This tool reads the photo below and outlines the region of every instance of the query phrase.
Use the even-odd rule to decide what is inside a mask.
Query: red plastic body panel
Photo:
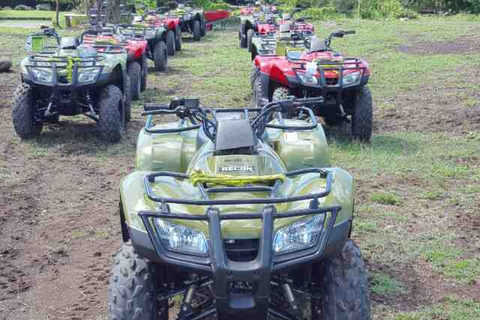
[[[217,10],[213,11],[208,11],[204,12],[204,16],[206,21],[208,22],[212,22],[228,18],[230,14],[228,10]]]
[[[266,34],[271,32],[275,32],[277,31],[277,27],[275,25],[271,24],[259,24],[257,28],[258,28],[258,33],[262,34]]]
[[[90,35],[85,35],[83,39],[83,43],[87,46],[94,46],[96,41],[112,41],[116,44],[122,45],[126,48],[129,59],[134,59],[134,60],[142,58],[142,55],[146,52],[147,46],[147,40],[127,40],[126,42],[122,43],[117,37],[113,36],[100,35],[96,36]],[[99,48],[98,51],[101,52],[105,49]]]

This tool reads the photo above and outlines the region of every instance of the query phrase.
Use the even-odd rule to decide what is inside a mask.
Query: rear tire
[[[175,28],[175,47],[176,51],[181,51],[182,45],[182,35],[180,27],[177,25]]]
[[[252,107],[257,108],[255,107],[262,108],[267,104],[269,100],[268,98],[268,94],[264,93],[262,89],[262,78],[260,77],[256,77],[256,78],[253,85],[252,96]]]
[[[330,258],[322,262],[317,274],[321,275],[319,281],[318,299],[312,299],[312,320],[371,320],[371,311],[367,272],[359,249],[352,240],[348,239],[345,244],[342,250]]]
[[[370,91],[367,86],[363,86],[357,91],[353,110],[352,121],[351,130],[352,128],[352,135],[355,140],[366,143],[370,142],[371,138],[373,123],[373,109],[372,96]]]
[[[125,108],[125,123],[129,122],[131,120],[132,100],[132,99],[131,78],[127,75],[125,87],[125,91],[126,90],[124,94],[125,98],[124,104]]]
[[[140,98],[142,73],[142,69],[139,63],[135,61],[128,63],[127,70],[127,72],[130,79],[132,100],[139,100]]]
[[[154,50],[154,59],[155,69],[158,71],[165,71],[167,67],[168,63],[167,52],[166,45],[164,41],[161,40],[156,43]]]
[[[281,86],[274,90],[272,97],[272,101],[276,102],[277,101],[281,101],[288,100],[288,96],[289,98],[291,95],[290,91],[288,88]]]
[[[253,29],[249,29],[247,32],[247,47],[249,52],[253,51],[252,50],[252,41],[254,33],[254,30]]]
[[[201,39],[201,31],[200,22],[197,20],[196,19],[193,23],[193,35],[194,41],[200,41]]]
[[[118,142],[121,138],[125,124],[125,114],[122,96],[122,92],[116,85],[107,85],[101,91],[99,103],[99,121],[96,123],[103,138],[109,142]]]
[[[260,70],[253,62],[252,64],[252,68],[250,76],[251,87],[253,88],[254,84],[254,83],[256,79],[259,75],[260,74]]]
[[[40,134],[43,127],[43,123],[35,121],[35,106],[32,95],[33,89],[28,85],[23,83],[18,86],[14,93],[12,102],[13,104],[12,117],[14,128],[18,136],[22,139],[30,139]]]
[[[247,48],[247,39],[246,37],[242,37],[241,31],[239,31],[239,42],[240,48]]]
[[[146,90],[147,86],[148,70],[148,60],[145,54],[142,57],[142,69],[141,86],[141,90],[142,92]]]
[[[167,42],[166,40],[167,53],[169,56],[173,56],[175,53],[175,35],[173,31],[168,31],[167,34]]]
[[[141,257],[134,250],[130,243],[125,243],[115,257],[113,269],[108,288],[108,320],[130,319],[141,320],[168,320],[168,300],[163,300],[156,305],[156,284],[162,283],[162,278],[161,267],[148,260]]]
[[[201,29],[200,31],[201,37],[207,36],[206,35],[206,22],[204,21],[201,25]]]

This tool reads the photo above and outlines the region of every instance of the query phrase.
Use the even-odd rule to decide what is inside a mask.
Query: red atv
[[[282,15],[282,19],[278,21],[278,25],[289,25],[290,27],[291,32],[296,33],[301,33],[305,35],[313,35],[315,31],[314,28],[313,24],[306,22],[309,18],[305,17],[301,17],[296,19],[293,19],[291,15],[287,13]]]
[[[145,25],[149,27],[158,28],[163,26],[167,31],[166,41],[167,53],[169,56],[173,56],[176,51],[181,51],[182,41],[182,37],[180,25],[180,21],[179,17],[167,16],[155,13],[149,12],[144,18]]]
[[[147,87],[148,63],[146,54],[147,48],[147,41],[140,37],[126,37],[115,32],[115,27],[107,28],[97,28],[95,27],[84,32],[81,37],[81,41],[85,46],[95,47],[96,44],[103,43],[108,43],[122,46],[126,49],[128,58],[127,63],[127,72],[130,78],[132,97],[133,100],[138,100],[140,97],[140,92],[143,92]],[[100,52],[104,50],[100,47],[95,49]]]
[[[372,96],[367,85],[371,72],[367,63],[361,59],[344,57],[339,53],[330,48],[332,37],[342,37],[348,34],[354,34],[354,31],[338,31],[333,33],[326,39],[322,41],[315,37],[311,38],[309,51],[298,51],[298,49],[286,50],[285,56],[271,55],[257,55],[253,62],[252,84],[253,88],[253,102],[257,107],[261,107],[272,101],[285,100],[292,96],[300,98],[315,97],[322,97],[324,101],[312,108],[317,116],[323,117],[326,125],[339,125],[345,121],[350,122],[352,134],[355,139],[364,142],[370,141],[372,130]]]

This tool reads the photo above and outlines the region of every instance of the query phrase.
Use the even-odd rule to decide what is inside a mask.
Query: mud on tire
[[[139,320],[168,320],[168,303],[166,299],[155,306],[155,284],[161,282],[161,273],[158,266],[135,253],[131,243],[125,243],[115,257],[114,264],[108,290],[108,320],[132,319]]]
[[[170,31],[167,32],[166,45],[167,49],[167,53],[169,56],[173,56],[174,55],[176,50],[175,47],[175,36],[174,32],[170,30]]]
[[[34,118],[35,112],[35,106],[33,102],[32,93],[32,88],[28,85],[23,83],[18,86],[14,93],[12,102],[13,104],[12,117],[14,128],[16,132],[21,139],[27,139],[32,138],[40,134],[44,125],[40,122],[36,122]]]
[[[154,54],[154,59],[155,69],[158,71],[165,71],[167,67],[168,62],[167,53],[165,42],[161,40],[157,42],[155,46],[153,56]]]
[[[252,103],[252,107],[256,107],[261,108],[267,104],[269,100],[268,98],[268,94],[264,93],[262,89],[262,81],[263,81],[261,77],[256,77],[253,84]]]
[[[371,314],[367,272],[359,249],[350,238],[345,244],[342,251],[338,252],[332,257],[322,262],[317,274],[321,277],[319,286],[318,299],[312,299],[312,320],[371,320]]]
[[[193,35],[194,41],[200,41],[201,39],[201,30],[200,21],[196,20],[193,23]]]
[[[135,61],[128,63],[127,70],[127,72],[130,79],[132,100],[139,100],[140,98],[141,87],[142,75],[142,69],[139,63]]]
[[[122,92],[116,85],[107,85],[101,91],[99,103],[99,120],[97,124],[99,131],[104,139],[110,142],[118,142],[121,138],[125,124],[125,113],[122,98]]]
[[[367,86],[363,86],[357,91],[355,100],[354,105],[352,117],[352,126],[351,126],[353,138],[359,141],[368,143],[371,139],[372,130],[373,122],[373,109],[372,96],[370,91]]]

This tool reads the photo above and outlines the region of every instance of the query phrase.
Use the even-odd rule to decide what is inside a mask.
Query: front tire
[[[101,91],[99,103],[99,120],[97,125],[103,138],[109,142],[118,142],[121,138],[125,125],[125,112],[123,104],[122,92],[116,85],[107,85]]]
[[[241,31],[239,31],[239,42],[240,48],[247,48],[247,39],[246,37],[242,37]]]
[[[201,29],[200,22],[197,20],[196,19],[193,23],[193,35],[194,41],[200,41],[201,39]]]
[[[161,40],[156,43],[154,50],[154,59],[155,69],[158,71],[165,71],[167,67],[168,63],[167,52],[166,45],[164,41]]]
[[[167,53],[169,56],[173,56],[175,53],[175,35],[173,31],[168,31],[167,34],[167,42],[166,40]]]
[[[371,139],[373,123],[373,109],[372,96],[370,91],[367,86],[363,86],[357,91],[353,110],[352,119],[352,126],[351,124],[352,134],[353,138],[358,141],[368,143]]]
[[[142,69],[139,63],[135,61],[128,63],[127,70],[127,72],[130,79],[131,89],[132,100],[136,101],[140,99],[142,73]]]
[[[180,27],[177,25],[175,28],[175,47],[176,51],[181,51],[182,45],[182,35]]]
[[[125,85],[124,100],[125,98],[124,104],[125,108],[125,123],[130,121],[131,120],[132,100],[132,91],[131,80],[128,74],[125,80],[126,81]]]
[[[249,29],[247,32],[247,47],[249,52],[253,51],[252,50],[252,41],[254,33],[254,30],[253,29]]]
[[[142,92],[146,90],[147,85],[148,71],[148,60],[146,55],[144,54],[142,57],[142,69],[141,86],[141,90]]]
[[[263,85],[261,76],[257,76],[253,84],[252,103],[252,107],[257,108],[263,108],[269,101],[268,97],[268,93],[265,93],[262,89]]]
[[[108,290],[108,320],[128,319],[143,320],[168,320],[168,303],[165,299],[155,306],[156,297],[155,288],[157,283],[161,283],[161,271],[159,266],[139,256],[132,247],[130,243],[125,243],[115,257],[114,264]]]
[[[321,277],[319,287],[319,294],[317,299],[312,299],[312,320],[371,320],[371,308],[370,303],[367,273],[364,262],[359,249],[352,240],[348,239],[345,244],[342,250],[330,258],[321,263],[318,273]]]
[[[18,136],[22,139],[30,139],[40,134],[43,127],[43,123],[35,121],[35,106],[32,95],[34,90],[28,85],[23,83],[18,86],[13,95],[13,104],[12,117],[14,128]]]

